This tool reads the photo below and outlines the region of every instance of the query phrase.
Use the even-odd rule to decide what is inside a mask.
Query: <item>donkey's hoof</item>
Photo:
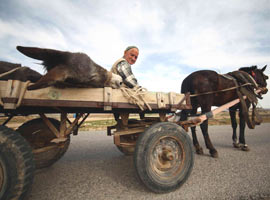
[[[239,149],[240,148],[240,144],[237,142],[233,142],[233,146],[234,148],[238,148]]]
[[[241,144],[240,146],[242,151],[250,151],[250,149],[247,144]]]
[[[210,153],[211,157],[216,158],[218,158],[218,152],[215,150],[210,150]]]

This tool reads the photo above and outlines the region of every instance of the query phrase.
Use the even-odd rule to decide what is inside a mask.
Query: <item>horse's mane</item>
[[[247,72],[252,71],[257,69],[257,66],[255,65],[248,67],[243,67],[239,68],[240,71],[244,71]]]

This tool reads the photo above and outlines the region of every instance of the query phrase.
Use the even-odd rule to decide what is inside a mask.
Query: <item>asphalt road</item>
[[[77,200],[126,199],[124,200],[134,199],[138,200],[143,199],[155,200],[204,199],[210,200],[214,199],[223,200],[231,199],[235,200],[250,199],[265,199],[270,200],[270,122],[256,127],[255,131],[248,129],[246,132],[246,140],[248,143],[251,151],[245,152],[233,148],[231,140],[231,129],[229,125],[221,126],[213,126],[209,127],[210,136],[214,145],[219,153],[219,158],[215,159],[210,157],[208,152],[205,148],[204,143],[199,130],[198,132],[199,140],[204,148],[205,155],[195,155],[195,161],[193,170],[187,182],[179,189],[174,192],[163,194],[156,194],[146,189],[142,183],[138,180],[133,164],[132,156],[125,156],[113,145],[112,137],[106,136],[106,131],[96,131],[80,132],[78,136],[72,136],[70,148],[62,159],[50,167],[36,172],[35,178],[32,190],[28,198],[30,200]]]

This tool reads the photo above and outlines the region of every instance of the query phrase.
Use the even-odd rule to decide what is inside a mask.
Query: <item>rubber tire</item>
[[[137,174],[139,178],[144,184],[147,188],[156,193],[164,193],[173,191],[177,189],[187,180],[191,173],[194,163],[194,157],[193,146],[190,138],[183,128],[174,123],[166,122],[159,122],[149,127],[145,132],[141,134],[137,141],[135,150],[134,159],[134,163]],[[186,155],[180,158],[184,159],[181,162],[182,167],[177,168],[177,173],[172,176],[168,176],[164,177],[161,173],[159,174],[155,172],[153,168],[151,168],[151,159],[152,151],[155,146],[162,138],[176,138],[179,142],[177,147],[181,147],[181,151]]]
[[[35,167],[33,158],[32,149],[24,138],[18,133],[11,129],[4,126],[0,126],[0,169],[2,172],[2,180],[0,180],[0,200],[20,199],[24,199],[27,194],[30,190],[33,182]]]
[[[39,148],[38,147],[34,145],[32,140],[30,139],[37,136],[41,138],[41,140],[47,140],[46,144],[43,145],[39,147],[40,148],[53,145],[56,147],[54,148],[44,152],[34,153],[34,157],[36,168],[37,169],[48,167],[52,165],[60,159],[66,152],[70,144],[70,138],[68,135],[68,139],[64,142],[63,147],[60,147],[54,143],[49,143],[52,139],[56,138],[55,134],[51,131],[43,121],[41,118],[38,118],[28,121],[19,127],[16,131],[18,131],[30,144],[32,148],[33,149],[37,149]],[[57,120],[53,118],[48,118],[57,129],[59,130],[60,126],[60,122]]]

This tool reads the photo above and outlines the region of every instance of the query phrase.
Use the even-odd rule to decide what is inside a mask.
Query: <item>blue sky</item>
[[[16,49],[16,45],[50,48],[74,52],[83,52],[87,54],[97,63],[109,70],[115,60],[121,57],[126,46],[135,45],[139,47],[140,53],[137,63],[133,67],[133,71],[138,80],[140,85],[152,91],[179,92],[182,81],[186,76],[195,71],[203,69],[211,69],[221,73],[225,73],[236,70],[240,67],[255,65],[261,68],[266,64],[270,65],[270,4],[268,0],[223,0],[136,0],[132,1],[120,0],[78,0],[74,1],[68,0],[0,0],[0,60],[21,64],[43,73],[43,69],[38,62],[19,53]],[[270,95],[267,93],[259,105],[270,108]],[[270,75],[270,66],[267,67],[266,74]]]

